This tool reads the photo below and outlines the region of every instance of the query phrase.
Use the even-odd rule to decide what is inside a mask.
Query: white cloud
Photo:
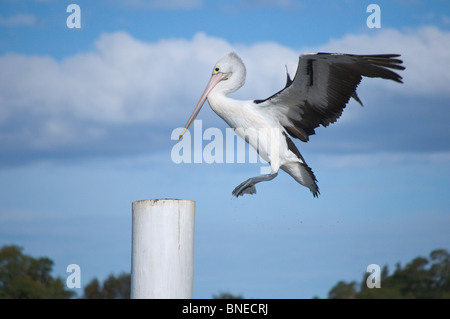
[[[124,31],[100,36],[91,52],[69,56],[60,61],[48,56],[30,56],[12,53],[0,56],[0,116],[0,136],[2,143],[27,145],[33,148],[54,148],[75,143],[108,143],[109,130],[113,127],[116,135],[122,126],[128,133],[136,124],[141,129],[144,124],[149,133],[153,127],[166,127],[175,128],[184,124],[203,90],[215,62],[229,51],[235,50],[243,59],[247,67],[247,84],[234,96],[246,99],[258,99],[267,97],[283,87],[285,79],[284,63],[297,61],[299,51],[274,43],[239,44],[233,45],[224,40],[199,33],[191,39],[171,39],[150,43],[139,40]],[[403,73],[405,84],[399,85],[386,81],[375,82],[394,94],[448,96],[448,86],[450,75],[445,71],[450,62],[450,33],[430,26],[402,32],[394,30],[381,30],[374,35],[350,35],[334,40],[319,48],[308,48],[303,51],[336,51],[354,53],[402,53],[407,70]],[[365,90],[362,100],[370,99],[370,91]]]
[[[297,61],[299,52],[275,43],[257,43],[249,46],[240,44],[233,46],[224,40],[200,34],[189,40],[178,39],[147,43],[139,40],[124,32],[104,34],[95,42],[95,51],[70,56],[61,61],[45,56],[28,56],[17,54],[8,54],[1,57],[0,94],[2,105],[12,113],[20,111],[55,117],[71,115],[75,119],[80,119],[111,123],[155,122],[169,122],[182,111],[187,114],[190,110],[184,109],[193,106],[209,76],[211,67],[221,57],[231,50],[236,50],[246,63],[248,79],[239,96],[245,95],[249,98],[263,98],[281,88],[285,80],[284,63]],[[450,81],[450,74],[444,70],[450,63],[450,33],[433,28],[423,28],[413,32],[402,33],[394,30],[387,30],[372,37],[365,35],[351,35],[332,41],[318,50],[359,53],[376,53],[397,52],[402,54],[407,68],[402,74],[408,91],[415,94],[448,94],[447,85]],[[404,91],[404,87],[387,83],[390,88]]]
[[[46,56],[27,56],[16,54],[7,54],[0,58],[2,72],[0,76],[2,105],[10,109],[11,113],[18,112],[55,117],[70,116],[77,119],[114,123],[128,123],[132,122],[170,120],[167,115],[173,115],[181,100],[190,97],[191,83],[195,82],[196,67],[206,58],[200,49],[204,44],[206,38],[200,34],[190,42],[185,40],[163,41],[151,44],[140,42],[124,32],[105,34],[96,42],[96,50],[90,53],[71,56],[60,62]],[[224,42],[216,41],[217,45],[224,47]],[[214,44],[214,38],[207,44]],[[211,60],[210,56],[205,60]]]

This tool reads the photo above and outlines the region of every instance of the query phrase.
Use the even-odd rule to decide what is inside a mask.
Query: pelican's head
[[[226,95],[235,91],[241,87],[245,83],[246,70],[242,61],[235,52],[231,52],[217,62],[213,69],[211,78],[207,85],[185,127],[179,138],[180,139],[193,122],[201,109],[208,96],[213,89],[216,91]]]
[[[225,94],[228,94],[233,92],[240,88],[245,82],[246,71],[245,66],[239,56],[235,53],[231,52],[217,62],[214,67],[212,73],[212,78],[216,77],[220,78],[217,84],[218,89]]]

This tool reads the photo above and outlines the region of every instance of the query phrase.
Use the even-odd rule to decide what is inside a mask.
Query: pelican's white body
[[[244,65],[237,55],[231,53],[219,61],[215,66],[211,80],[206,92],[208,101],[212,110],[222,118],[230,127],[234,129],[236,134],[248,142],[271,167],[271,173],[266,175],[249,179],[237,187],[233,193],[237,196],[247,193],[252,194],[256,192],[254,185],[259,182],[273,179],[281,168],[289,174],[298,182],[309,188],[316,194],[318,190],[314,176],[299,153],[295,154],[288,145],[289,138],[285,128],[281,125],[278,117],[273,113],[274,109],[268,108],[263,108],[252,100],[236,100],[227,96],[241,87],[245,83],[246,70]],[[221,80],[215,80],[216,76]],[[292,143],[293,148],[298,152]],[[200,103],[204,103],[201,98]]]
[[[249,143],[258,153],[262,158],[270,164],[273,173],[277,172],[279,168],[292,162],[302,162],[293,152],[289,150],[284,133],[286,134],[285,130],[279,123],[276,117],[271,116],[270,112],[263,112],[260,107],[251,100],[235,100],[224,95],[219,91],[213,89],[208,96],[208,102],[212,110],[222,118],[230,127],[234,129],[236,134]]]

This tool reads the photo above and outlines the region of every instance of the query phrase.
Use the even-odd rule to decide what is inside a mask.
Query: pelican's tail
[[[281,166],[281,168],[295,179],[299,183],[309,188],[312,193],[315,198],[320,194],[319,189],[317,184],[317,180],[312,170],[306,163],[296,162],[291,162]]]
[[[290,161],[282,165],[281,168],[295,179],[299,183],[309,188],[311,191],[314,197],[318,197],[319,193],[319,189],[317,184],[317,180],[312,170],[306,163],[304,159],[300,153],[298,149],[293,142],[286,133],[284,133],[286,140],[287,145],[289,150],[297,157],[297,161]]]

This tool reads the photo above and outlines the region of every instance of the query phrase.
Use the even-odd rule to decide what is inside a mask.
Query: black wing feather
[[[306,142],[310,135],[315,134],[315,130],[319,125],[326,126],[336,121],[341,115],[350,98],[354,98],[362,105],[361,101],[356,93],[356,89],[363,77],[375,77],[392,80],[402,84],[402,76],[391,70],[405,70],[398,54],[361,55],[329,53],[301,54],[295,76],[293,80],[288,76],[285,88],[264,100],[255,100],[254,103],[259,104],[263,107],[273,108],[281,123],[289,134]]]

